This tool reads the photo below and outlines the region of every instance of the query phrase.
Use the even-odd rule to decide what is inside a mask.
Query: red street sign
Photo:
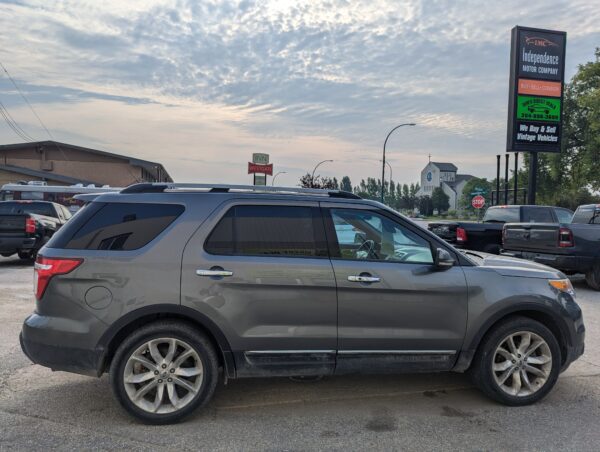
[[[248,162],[248,174],[260,173],[261,174],[272,175],[273,173],[273,164],[259,164]]]
[[[471,203],[473,208],[478,209],[480,209],[484,207],[485,205],[485,199],[483,196],[479,195],[478,195],[474,197],[473,196]]]

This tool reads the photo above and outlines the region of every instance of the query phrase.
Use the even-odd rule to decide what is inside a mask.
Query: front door
[[[467,287],[463,270],[457,265],[441,272],[433,266],[433,250],[438,244],[417,226],[391,213],[368,206],[360,207],[341,204],[322,203],[338,291],[338,352],[336,374],[358,371],[389,372],[424,370],[449,370],[454,363],[464,337],[467,318]]]
[[[236,200],[223,207],[203,224],[189,242],[184,252],[182,271],[182,304],[191,308],[215,321],[228,340],[234,355],[238,377],[249,376],[321,375],[333,373],[337,340],[337,306],[335,281],[332,266],[328,256],[324,229],[318,202],[295,203],[294,207],[273,201],[260,202]]]

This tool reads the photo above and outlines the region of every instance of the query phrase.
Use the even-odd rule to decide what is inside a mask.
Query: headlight
[[[548,281],[551,286],[561,292],[570,294],[571,296],[575,297],[575,291],[570,280],[568,279],[557,279],[555,280],[550,280]]]

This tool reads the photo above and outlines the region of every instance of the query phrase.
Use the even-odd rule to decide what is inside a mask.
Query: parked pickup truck
[[[503,249],[502,254],[527,259],[553,267],[567,274],[584,273],[589,286],[596,290],[600,290],[600,204],[578,206],[570,224],[553,224],[549,223],[527,224],[516,224],[508,223],[504,226],[503,237]]]
[[[456,247],[495,254],[499,254],[502,244],[502,231],[505,223],[569,223],[573,214],[569,209],[559,207],[524,205],[504,205],[488,207],[481,223],[471,222],[433,222],[428,225],[429,230]]]
[[[67,222],[71,215],[67,208],[59,204],[42,201],[5,201],[0,203],[0,255],[7,257],[17,253],[20,259],[34,259],[37,252],[61,226]]]

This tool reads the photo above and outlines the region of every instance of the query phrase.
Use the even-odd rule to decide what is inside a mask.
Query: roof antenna
[[[431,163],[431,155],[429,152],[428,156],[429,158],[429,163]]]

